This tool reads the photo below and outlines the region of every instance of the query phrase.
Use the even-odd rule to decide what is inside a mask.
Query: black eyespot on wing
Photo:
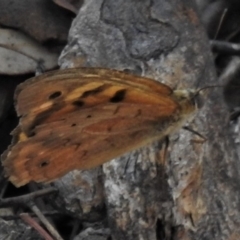
[[[41,162],[40,165],[41,168],[45,167],[49,165],[49,162],[46,160],[45,160]]]
[[[53,93],[48,97],[49,99],[50,100],[54,99],[62,95],[62,92],[61,91],[57,91]]]
[[[72,102],[72,106],[73,105],[77,107],[81,107],[84,106],[84,102],[79,100],[75,100],[77,101]]]
[[[110,102],[115,103],[121,102],[125,97],[126,93],[126,89],[120,89],[122,90],[118,90],[115,94],[110,100]]]
[[[78,124],[74,123],[70,126],[73,127],[74,127]]]

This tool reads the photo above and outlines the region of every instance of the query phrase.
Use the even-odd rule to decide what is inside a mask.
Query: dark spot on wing
[[[54,103],[52,107],[36,115],[35,119],[33,120],[31,126],[30,124],[29,128],[24,130],[24,131],[28,137],[31,136],[32,133],[34,128],[37,126],[42,124],[48,117],[52,115],[53,112],[57,112],[58,111],[63,107],[66,106],[62,104],[62,101],[57,102],[59,103]]]
[[[40,165],[41,168],[45,167],[49,165],[49,162],[46,160],[45,160],[41,162]]]
[[[113,103],[117,103],[122,101],[125,97],[126,93],[127,90],[125,89],[121,89],[120,91],[119,89],[109,101]]]
[[[94,89],[86,91],[81,95],[81,98],[85,98],[92,95],[95,95],[103,91],[106,87],[105,85],[101,86],[100,86]]]
[[[115,147],[115,143],[111,142],[110,143],[110,147]]]
[[[83,150],[83,153],[81,157],[85,157],[87,155],[88,151],[87,150]]]
[[[74,143],[75,149],[75,151],[78,150],[78,149],[81,145],[81,143],[76,143],[75,145]]]
[[[91,118],[92,116],[91,115],[87,115],[86,119],[87,118]]]
[[[133,117],[137,117],[141,116],[142,112],[142,110],[140,109],[138,109],[136,115]]]
[[[70,146],[71,144],[71,140],[69,139],[65,139],[63,142],[63,146]]]
[[[84,102],[79,100],[75,100],[77,101],[72,102],[72,106],[73,105],[77,107],[81,107],[84,106]]]
[[[53,93],[48,97],[49,99],[50,100],[54,99],[62,95],[62,92],[61,91],[57,91]]]
[[[74,127],[78,124],[74,123],[70,126],[73,127]]]

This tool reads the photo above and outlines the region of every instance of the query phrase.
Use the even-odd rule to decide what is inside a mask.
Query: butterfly
[[[2,156],[2,163],[9,180],[17,187],[24,185],[31,181],[40,182],[49,182],[62,176],[74,169],[84,170],[96,167],[123,154],[148,144],[156,140],[162,139],[180,128],[188,120],[192,118],[198,109],[198,94],[193,90],[173,90],[166,85],[151,79],[111,69],[89,68],[54,70],[28,80],[18,86],[15,93],[16,110],[20,120],[19,124],[12,134],[13,138],[12,143]]]

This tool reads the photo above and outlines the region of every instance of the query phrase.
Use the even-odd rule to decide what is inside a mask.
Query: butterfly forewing
[[[171,95],[173,91],[169,87],[153,80],[128,74],[114,70],[87,68],[83,68],[79,69],[68,69],[59,71],[55,71],[41,75],[35,78],[29,80],[22,84],[17,88],[15,97],[18,102],[17,108],[20,115],[23,115],[32,111],[40,106],[48,108],[47,103],[50,100],[57,100],[75,98],[84,98],[89,95],[97,94],[102,92],[108,87],[112,86],[116,89],[120,90],[123,88],[132,88],[136,90],[141,90],[146,93],[152,94],[154,93],[158,95]],[[33,101],[27,103],[27,98],[36,99]],[[27,93],[27,96],[24,94]]]
[[[105,162],[162,137],[166,134],[166,129],[179,111],[179,104],[172,96],[172,90],[167,86],[149,79],[135,76],[112,70],[102,69],[68,69],[42,75],[32,80],[27,81],[21,85],[16,92],[17,112],[21,116],[20,124],[16,133],[18,142],[13,144],[4,155],[5,159],[3,164],[10,179],[15,185],[20,186],[25,184],[32,180],[39,182],[50,181],[61,176],[74,169],[86,169],[98,166]]]
[[[105,69],[93,69],[93,73],[89,73],[91,69],[84,69],[66,70],[52,74],[48,73],[26,82],[19,86],[16,96],[17,108],[18,115],[22,116],[21,121],[22,130],[28,135],[32,135],[29,131],[37,125],[58,120],[70,113],[77,111],[80,115],[79,111],[83,109],[110,102],[116,105],[123,102],[127,104],[154,105],[163,106],[165,115],[171,115],[173,111],[177,108],[176,102],[172,100],[171,96],[172,90],[167,86],[152,80],[139,77],[112,70],[108,71]]]

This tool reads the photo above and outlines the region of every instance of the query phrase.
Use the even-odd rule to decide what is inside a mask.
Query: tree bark
[[[83,214],[88,214],[98,206],[106,203],[108,218],[108,226],[111,231],[112,239],[120,240],[135,239],[169,239],[188,240],[239,239],[240,234],[239,230],[240,218],[239,157],[236,151],[236,147],[228,120],[228,114],[222,99],[221,89],[217,88],[206,97],[204,106],[190,125],[208,139],[204,142],[194,134],[182,130],[170,137],[170,143],[167,160],[163,159],[164,146],[159,142],[127,154],[104,165],[103,170],[103,189],[99,185],[99,179],[96,175],[96,170],[84,172],[84,185],[82,179],[82,172],[76,171],[54,183],[65,187],[60,191],[64,194],[64,188],[68,189],[67,193],[64,197],[69,209],[75,209],[76,205],[72,208],[73,198],[83,204]],[[128,71],[163,82],[175,89],[192,88],[216,84],[213,61],[207,37],[197,15],[196,7],[191,0],[147,0],[143,1],[131,0],[87,0],[81,9],[72,26],[69,36],[69,43],[63,52],[59,62],[63,68],[77,66],[111,68]],[[91,194],[84,195],[86,188]],[[83,185],[85,190],[81,190]]]

